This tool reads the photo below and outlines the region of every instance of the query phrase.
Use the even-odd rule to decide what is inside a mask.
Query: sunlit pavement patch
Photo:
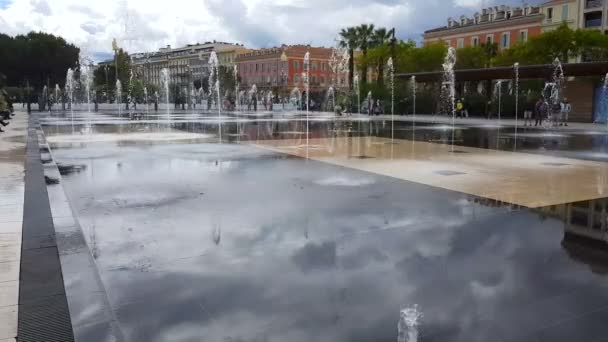
[[[461,146],[456,150],[453,145],[415,141],[399,140],[400,144],[386,144],[390,139],[377,137],[345,138],[334,138],[312,139],[309,142],[314,149],[302,149],[301,140],[273,140],[250,142],[256,146],[271,150],[382,175],[465,193],[532,208],[604,197],[608,189],[608,163],[556,157],[544,155],[492,150]],[[440,170],[448,170],[459,173],[457,177],[440,177]],[[374,157],[362,160],[355,157],[361,155]],[[553,177],[546,177],[550,172]]]

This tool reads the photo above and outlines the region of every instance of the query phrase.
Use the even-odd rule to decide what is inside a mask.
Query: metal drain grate
[[[435,173],[444,176],[451,176],[460,175],[464,175],[467,173],[461,172],[460,172],[449,170],[438,170],[440,171],[435,171]]]
[[[551,166],[559,167],[564,166],[568,166],[572,164],[562,163],[554,163],[548,162],[546,163],[542,163],[542,165]]]

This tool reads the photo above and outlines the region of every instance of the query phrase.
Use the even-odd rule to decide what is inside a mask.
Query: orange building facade
[[[311,92],[321,89],[327,89],[332,83],[332,72],[329,64],[332,54],[332,49],[320,47],[311,47],[303,45],[296,45],[265,49],[250,50],[237,56],[236,61],[242,89],[255,85],[259,89],[277,89],[290,90],[297,87],[303,92],[305,80],[304,74],[306,70],[304,64],[305,53],[310,52],[310,86]]]
[[[490,43],[496,43],[500,49],[506,49],[520,42],[525,42],[530,38],[541,34],[541,27],[544,16],[538,7],[529,6],[523,7],[496,6],[477,13],[471,18],[463,16],[458,20],[449,17],[447,26],[426,31],[423,36],[425,44],[441,41],[454,48],[461,48]]]

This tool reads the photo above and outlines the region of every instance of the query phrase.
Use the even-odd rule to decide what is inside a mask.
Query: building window
[[[295,83],[299,83],[300,81],[300,75],[294,75],[294,81]]]
[[[567,21],[569,18],[569,5],[567,4],[562,6],[562,21]]]
[[[294,70],[297,71],[300,69],[300,65],[299,61],[294,61]]]
[[[521,43],[527,42],[528,40],[528,30],[520,30],[519,35],[519,39],[517,40]]]
[[[479,44],[479,38],[477,37],[472,37],[471,40],[471,44],[473,47],[477,47]]]
[[[312,69],[313,71],[318,70],[318,63],[315,61],[313,61],[312,64]]]
[[[322,76],[321,75],[320,80],[321,85],[325,85],[325,78],[326,77]]]
[[[464,46],[464,38],[459,38],[457,41],[457,48],[463,48]]]
[[[493,40],[494,36],[492,35],[487,35],[486,38],[486,44],[493,44],[494,42],[494,38]]]
[[[318,76],[314,75],[312,77],[312,83],[314,86],[317,82],[317,77]]]
[[[602,26],[602,12],[593,12],[589,13],[585,13],[584,18],[584,22],[585,28],[600,27]]]
[[[547,9],[547,18],[546,18],[548,22],[551,22],[553,18],[553,8],[551,7]]]
[[[502,33],[501,44],[501,48],[505,49],[509,48],[510,44],[510,34],[508,33]]]
[[[255,71],[257,72],[259,69],[259,65],[257,62],[255,65]]]

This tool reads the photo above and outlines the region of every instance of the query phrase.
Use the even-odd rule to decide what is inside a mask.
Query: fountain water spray
[[[327,95],[326,95],[328,106],[331,104],[332,112],[335,112],[335,91],[333,86],[330,86],[327,91]],[[331,103],[330,101],[331,99]]]
[[[89,114],[91,112],[90,103],[90,98],[91,88],[92,78],[93,78],[91,73],[92,71],[91,69],[86,63],[84,64],[81,63],[80,70],[80,83],[85,86],[84,87],[86,95],[87,103],[87,110]]]
[[[219,63],[218,58],[216,52],[212,51],[210,55],[209,62],[208,62],[210,70],[209,83],[209,92],[211,93],[214,88],[217,95],[217,103],[219,126],[219,141],[222,142],[222,131],[221,108],[221,94],[220,90],[219,69],[218,71]],[[215,81],[212,80],[215,78]]]
[[[166,103],[167,120],[170,120],[170,97],[169,86],[170,78],[169,71],[166,67],[161,70],[161,86],[165,93]]]
[[[306,100],[306,143],[308,147],[309,139],[309,103],[310,81],[310,53],[307,51],[304,56],[304,65],[306,73],[305,78]]]
[[[48,88],[46,85],[43,87],[42,94],[42,103],[43,109],[48,103],[48,99],[49,95]],[[50,110],[50,105],[49,107],[49,112]]]
[[[118,108],[118,113],[119,117],[121,116],[121,112],[122,96],[122,85],[119,79],[116,82],[116,101]]]
[[[394,142],[394,90],[394,66],[392,57],[391,56],[388,60],[387,65],[390,77],[391,87],[391,142],[395,143]]]
[[[297,110],[299,106],[301,109],[301,100],[302,98],[301,93],[298,87],[296,87],[291,91],[290,96],[290,101],[291,99],[292,103],[295,103],[296,109]]]
[[[412,76],[411,79],[412,96],[413,102],[413,106],[412,108],[413,112],[413,118],[415,118],[416,112],[416,103],[417,89],[416,76]]]
[[[144,99],[146,106],[146,115],[149,115],[149,109],[148,92],[147,87],[144,87]]]
[[[519,63],[514,63],[515,84],[514,86],[515,90],[515,127],[517,128],[518,121],[519,93]]]
[[[450,47],[445,58],[443,65],[444,74],[443,77],[443,84],[446,88],[448,92],[448,100],[452,117],[452,149],[454,144],[455,118],[455,78],[454,67],[456,63],[456,48]]]
[[[69,106],[71,113],[72,129],[73,127],[74,114],[73,109],[73,103],[74,81],[74,76],[73,71],[70,67],[67,71],[66,78],[66,82],[65,86],[67,97],[68,95],[69,102]]]
[[[54,99],[54,103],[57,104],[59,102],[59,98],[61,90],[59,84],[56,84],[54,93],[55,95]]]
[[[502,80],[498,80],[495,85],[495,95],[498,100],[498,109],[497,107],[498,113],[498,117],[499,121],[501,120],[502,100]]]
[[[356,93],[357,97],[358,109],[358,113],[360,116],[361,112],[361,101],[360,96],[361,98],[360,90],[360,86],[359,75],[357,74],[355,74],[353,78],[353,83],[354,89]]]
[[[602,89],[602,97],[601,101],[602,105],[602,111],[603,115],[608,115],[608,77],[608,73],[607,73],[604,79],[604,81]],[[608,116],[606,118],[606,123],[608,126]]]
[[[398,335],[397,342],[418,342],[418,332],[419,320],[423,317],[422,313],[418,310],[418,306],[414,304],[414,306],[407,308],[402,309],[400,312],[400,316],[398,324]]]
[[[239,107],[239,89],[238,70],[238,64],[235,63],[233,67],[233,73],[235,81],[235,111],[238,111]]]

